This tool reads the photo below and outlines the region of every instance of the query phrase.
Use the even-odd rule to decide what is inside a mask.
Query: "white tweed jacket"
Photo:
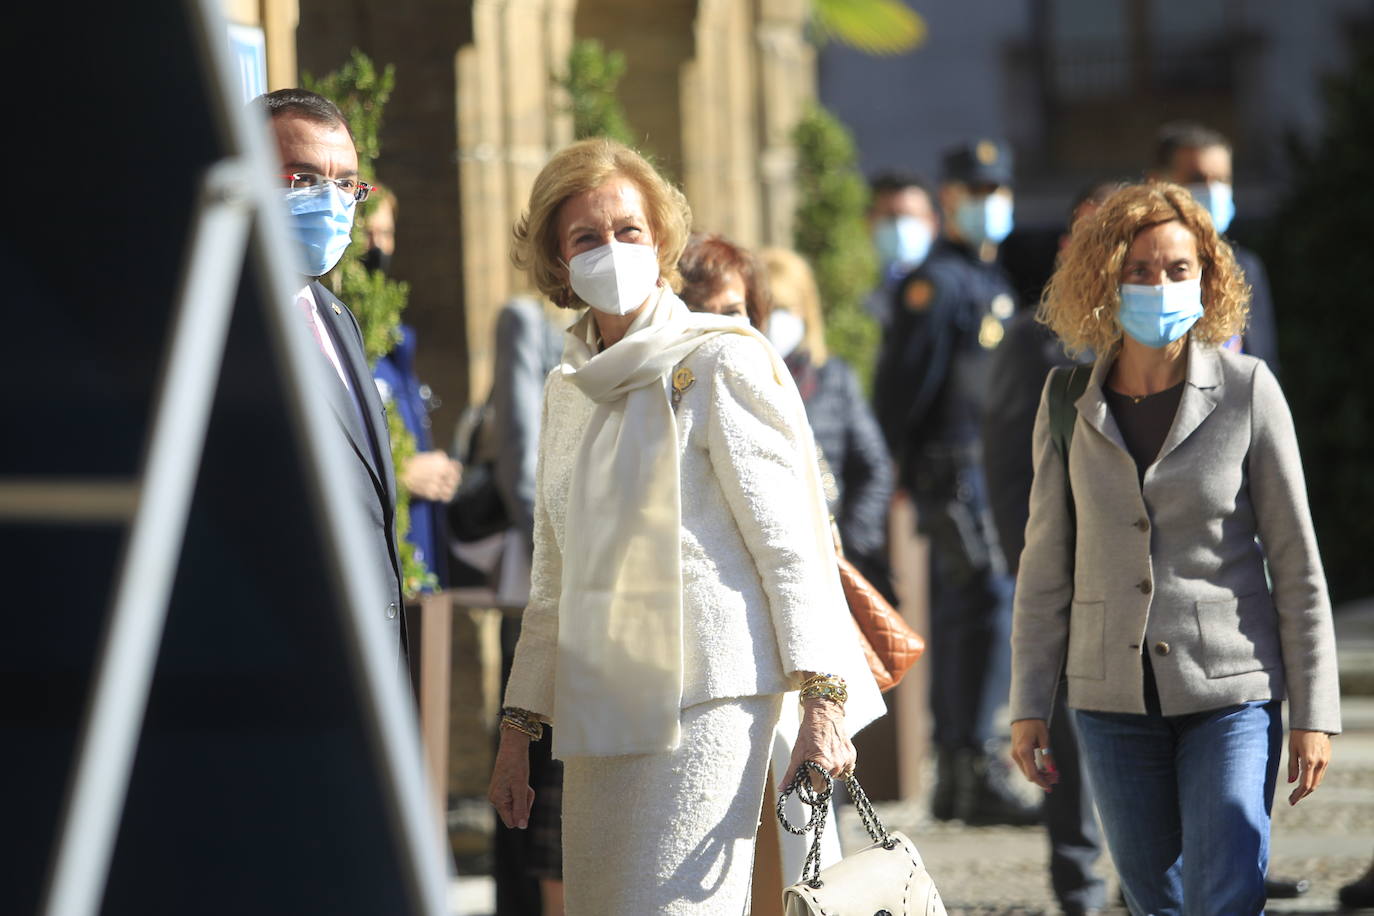
[[[1289,698],[1289,727],[1335,733],[1341,731],[1333,623],[1291,415],[1277,382],[1264,362],[1190,342],[1186,380],[1172,427],[1142,484],[1101,389],[1115,355],[1098,359],[1078,408],[1069,464],[1076,523],[1069,517],[1064,464],[1050,437],[1046,383],[1034,431],[1035,476],[1014,605],[1011,710],[1013,719],[1048,718],[1061,670],[1067,670],[1069,707],[1106,712],[1145,713],[1142,652],[1148,650],[1164,716],[1187,714],[1252,701]]]
[[[883,702],[858,645],[839,584],[834,556],[817,557],[807,527],[812,524],[806,502],[796,496],[805,487],[802,460],[815,461],[814,454],[803,454],[796,432],[788,427],[788,398],[798,398],[790,375],[779,385],[759,341],[743,335],[718,333],[706,341],[682,363],[696,377],[675,409],[680,451],[681,497],[681,566],[683,597],[683,708],[711,700],[781,693],[799,688],[798,671],[838,673],[850,684],[845,724],[852,733],[884,712]],[[531,587],[504,704],[529,709],[552,723],[563,545],[578,533],[566,530],[566,510],[575,454],[595,404],[555,369],[547,376],[537,472]]]

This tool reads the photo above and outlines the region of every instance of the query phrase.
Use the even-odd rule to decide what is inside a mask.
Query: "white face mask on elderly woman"
[[[591,307],[608,314],[622,316],[631,313],[644,302],[657,286],[659,275],[657,249],[651,246],[611,241],[605,245],[576,255],[568,262],[569,282],[574,292]]]

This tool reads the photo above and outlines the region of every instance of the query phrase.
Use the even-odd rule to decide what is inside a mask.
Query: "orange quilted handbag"
[[[924,652],[925,642],[871,583],[842,555],[837,555],[838,570],[844,594],[860,636],[860,642],[880,691],[887,691],[896,686],[908,670]]]

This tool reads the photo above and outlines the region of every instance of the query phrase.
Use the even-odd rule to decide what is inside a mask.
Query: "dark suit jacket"
[[[350,454],[356,459],[330,477],[330,490],[361,505],[367,518],[371,548],[364,557],[349,558],[354,562],[375,564],[377,581],[384,583],[382,593],[364,596],[364,606],[377,611],[395,645],[398,658],[405,659],[406,645],[401,569],[395,529],[396,490],[386,415],[365,355],[359,326],[348,308],[316,280],[310,286],[359,405],[341,384],[329,384],[326,395]],[[328,369],[331,382],[335,375],[332,365]]]
[[[1243,337],[1243,351],[1264,360],[1275,374],[1279,376],[1278,345],[1275,314],[1266,271],[1262,261],[1254,251],[1239,245],[1233,245],[1234,255],[1252,291],[1249,322]]]
[[[982,434],[984,470],[991,511],[999,540],[1010,569],[1016,572],[1023,547],[1033,475],[1032,447],[1034,423],[1045,379],[1051,369],[1072,363],[1055,334],[1035,319],[1034,309],[1023,309],[1008,322],[1006,335],[993,354],[989,375]]]

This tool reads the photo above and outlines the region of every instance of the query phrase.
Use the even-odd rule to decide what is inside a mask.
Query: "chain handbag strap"
[[[792,781],[780,795],[776,806],[777,816],[782,827],[792,834],[802,836],[814,830],[814,835],[803,866],[801,880],[813,889],[820,889],[823,885],[821,878],[821,843],[834,786],[831,775],[815,761],[805,761],[799,767]],[[898,841],[890,835],[876,813],[870,801],[851,770],[844,778],[851,798],[870,837],[885,849],[894,849]],[[809,819],[801,826],[794,825],[785,817],[784,808],[787,797],[794,793],[803,804],[812,808]],[[812,783],[808,771],[812,771],[824,780],[824,788],[818,790]]]

